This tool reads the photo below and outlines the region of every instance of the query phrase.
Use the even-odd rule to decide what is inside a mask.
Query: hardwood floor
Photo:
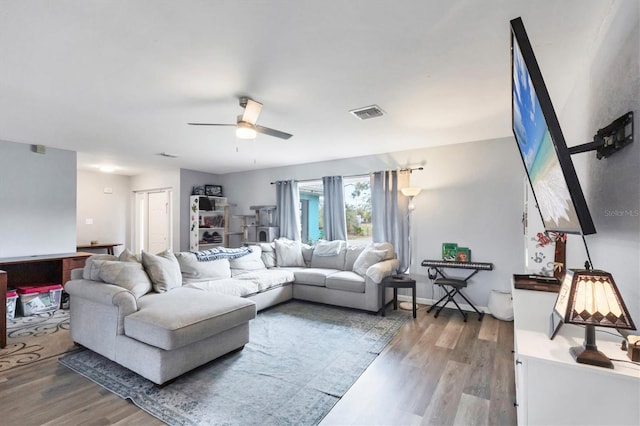
[[[465,324],[458,312],[446,309],[436,319],[422,307],[418,312],[418,318],[406,325],[323,420],[322,426],[351,424],[364,425],[372,424],[397,425],[414,424],[437,425],[516,425],[514,370],[513,365],[513,323],[500,321],[488,315],[480,322],[475,314],[470,314]]]
[[[417,318],[404,326],[392,341],[323,420],[322,425],[361,425],[366,424],[389,425],[426,424],[437,425],[516,425],[516,415],[514,406],[515,392],[512,349],[513,345],[513,323],[499,321],[487,315],[479,322],[476,315],[471,315],[465,324],[457,312],[445,309],[436,320],[421,307]],[[74,425],[81,424],[104,425],[118,424],[153,425],[163,423],[140,409],[63,366],[54,358],[16,368],[0,374],[0,425]]]

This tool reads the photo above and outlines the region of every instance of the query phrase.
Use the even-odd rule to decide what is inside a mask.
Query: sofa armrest
[[[84,269],[82,268],[71,269],[70,280],[78,280],[83,279],[83,273]]]
[[[383,261],[379,262],[369,267],[366,272],[366,277],[370,278],[373,282],[377,284],[381,283],[384,278],[388,276],[392,275],[399,265],[399,259],[390,259]]]
[[[103,305],[114,306],[118,308],[120,315],[125,316],[138,310],[136,297],[131,292],[124,288],[111,284],[89,280],[81,279],[77,280],[72,280],[66,283],[64,289],[68,293],[73,297],[84,299]]]

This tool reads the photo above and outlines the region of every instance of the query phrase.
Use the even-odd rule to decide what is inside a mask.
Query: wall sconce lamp
[[[611,274],[604,271],[587,269],[585,270],[568,270],[562,283],[554,309],[558,315],[563,318],[563,322],[585,326],[585,340],[583,346],[573,347],[569,350],[577,362],[609,368],[614,368],[611,360],[604,354],[596,349],[595,326],[635,330],[635,326],[624,303]]]
[[[418,195],[421,191],[421,188],[415,187],[405,187],[407,188],[402,188],[401,191],[403,195],[409,197],[409,202],[408,209],[411,211],[415,210],[415,206],[413,202],[413,198]]]

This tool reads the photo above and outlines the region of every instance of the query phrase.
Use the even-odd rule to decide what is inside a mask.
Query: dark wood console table
[[[466,323],[467,315],[460,307],[453,297],[459,295],[475,310],[478,315],[478,320],[481,321],[485,312],[480,312],[466,296],[460,290],[466,286],[469,279],[480,271],[487,270],[493,270],[493,264],[484,262],[466,262],[433,260],[423,260],[420,265],[435,270],[434,274],[429,274],[430,278],[435,279],[434,284],[443,288],[446,294],[428,309],[427,314],[433,309],[438,307],[434,316],[437,317],[441,310],[446,306],[449,301],[453,302],[462,316]],[[449,278],[441,269],[448,268],[472,270],[470,274],[463,279]],[[441,306],[437,306],[442,302],[444,302]]]
[[[64,285],[70,278],[72,269],[84,267],[86,258],[92,253],[75,252],[62,254],[28,256],[8,258],[0,258],[0,270],[5,272],[0,273],[0,300],[2,304],[0,322],[0,347],[6,347],[6,292],[8,287],[14,287],[20,285],[30,285],[34,286],[56,284]]]
[[[114,255],[114,247],[122,245],[123,244],[117,243],[99,243],[97,244],[85,244],[77,245],[77,250],[98,249],[105,249],[108,255],[109,254]]]

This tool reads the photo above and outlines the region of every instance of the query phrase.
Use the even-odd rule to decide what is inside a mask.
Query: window
[[[371,205],[371,193],[369,176],[350,178],[343,179],[346,220],[348,239],[352,245],[366,245],[372,242]],[[324,201],[322,180],[299,183],[301,226],[301,238],[304,243],[313,244],[319,239],[323,239],[323,217]]]

